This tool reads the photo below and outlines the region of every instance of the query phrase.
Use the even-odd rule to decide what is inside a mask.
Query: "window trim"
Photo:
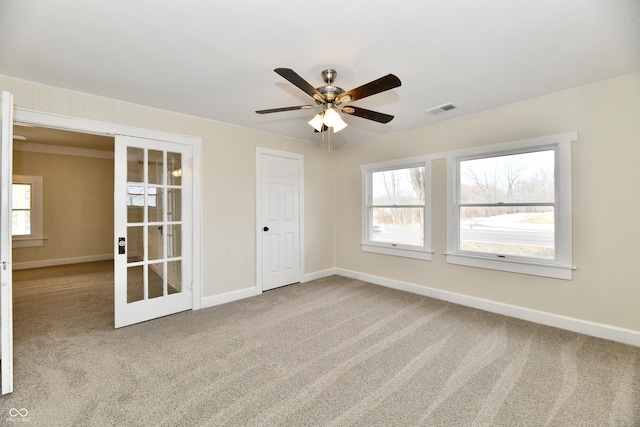
[[[361,165],[362,183],[362,215],[361,250],[365,252],[431,261],[433,252],[431,246],[431,205],[432,183],[431,168],[432,156],[417,156],[412,157],[376,163]],[[412,167],[425,167],[424,209],[423,224],[423,247],[372,241],[372,219],[370,214],[372,207],[371,187],[372,173],[390,170],[411,168]]]
[[[457,150],[447,153],[446,159],[447,167],[447,250],[446,255],[447,263],[569,280],[572,279],[572,206],[571,171],[571,142],[577,141],[577,132],[560,134]],[[556,193],[555,212],[555,260],[548,260],[522,257],[498,258],[493,254],[472,253],[459,250],[460,219],[459,214],[459,162],[470,158],[485,157],[539,151],[544,148],[556,150],[555,159],[555,189]]]
[[[43,176],[13,175],[12,180],[12,184],[26,184],[31,185],[31,235],[26,235],[12,236],[12,248],[42,247],[46,239],[43,235]]]

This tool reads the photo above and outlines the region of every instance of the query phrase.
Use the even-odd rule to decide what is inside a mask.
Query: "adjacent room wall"
[[[436,124],[341,148],[336,156],[336,198],[340,221],[336,223],[337,266],[339,271],[362,274],[514,306],[640,332],[640,224],[640,74],[635,74]],[[422,261],[362,252],[359,245],[361,240],[361,164],[567,132],[578,131],[578,141],[572,145],[573,215],[573,259],[575,268],[572,281],[560,280],[446,264],[444,253],[446,249],[446,217],[445,160],[434,161],[432,175],[433,207],[433,261]]]
[[[254,287],[256,283],[255,151],[257,146],[304,154],[305,217],[305,274],[310,275],[331,269],[335,266],[334,239],[333,166],[334,151],[330,152],[325,148],[307,143],[257,132],[213,121],[141,106],[119,101],[51,87],[0,75],[0,90],[7,90],[13,93],[16,107],[64,115],[202,137],[202,209],[203,215],[202,256],[203,298],[214,297]]]
[[[13,258],[14,268],[29,268],[50,265],[105,259],[113,257],[113,159],[95,158],[16,150],[14,152],[14,175],[31,175],[43,177],[43,232],[46,239],[41,247],[13,248]]]

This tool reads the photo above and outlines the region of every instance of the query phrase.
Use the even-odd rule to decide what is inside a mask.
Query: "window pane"
[[[518,207],[460,207],[460,250],[495,254],[500,255],[512,255],[548,259],[555,259],[555,223],[553,207],[525,206]]]
[[[31,209],[31,184],[12,184],[12,209]]]
[[[372,189],[372,205],[420,205],[424,204],[424,195],[425,167],[419,167],[399,169],[376,172],[372,172],[372,177],[371,181]]]
[[[31,213],[28,209],[23,211],[12,211],[12,236],[26,236],[31,234]]]
[[[424,231],[423,227],[424,221],[424,208],[373,208],[373,223],[371,240],[375,242],[382,242],[418,246],[424,246]]]
[[[542,151],[461,161],[460,166],[460,203],[465,204],[501,203],[551,203],[555,201],[555,187],[554,176],[555,150]]]

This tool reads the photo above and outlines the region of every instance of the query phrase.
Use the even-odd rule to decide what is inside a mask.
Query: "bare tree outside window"
[[[385,242],[418,246],[423,246],[424,241],[425,169],[424,166],[372,172],[371,174],[373,219],[372,236],[373,241]]]
[[[555,150],[544,150],[523,153],[465,160],[459,162],[460,182],[459,186],[460,249],[471,251],[544,258],[554,258],[555,211],[555,184],[554,180]]]

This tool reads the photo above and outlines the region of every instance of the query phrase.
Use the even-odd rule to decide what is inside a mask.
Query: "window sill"
[[[446,253],[447,263],[509,272],[547,277],[568,280],[572,280],[572,272],[575,268],[569,266],[565,266],[554,264],[539,263],[515,260],[501,259],[491,259],[484,257],[465,254],[454,254]]]
[[[12,237],[12,248],[17,248],[38,247],[42,247],[47,239],[46,237],[34,237],[28,236],[30,237]]]
[[[361,243],[361,248],[363,252],[367,252],[409,258],[431,261],[432,257],[432,251],[428,251],[420,249],[416,249],[402,248],[378,245],[374,245],[369,243]]]

